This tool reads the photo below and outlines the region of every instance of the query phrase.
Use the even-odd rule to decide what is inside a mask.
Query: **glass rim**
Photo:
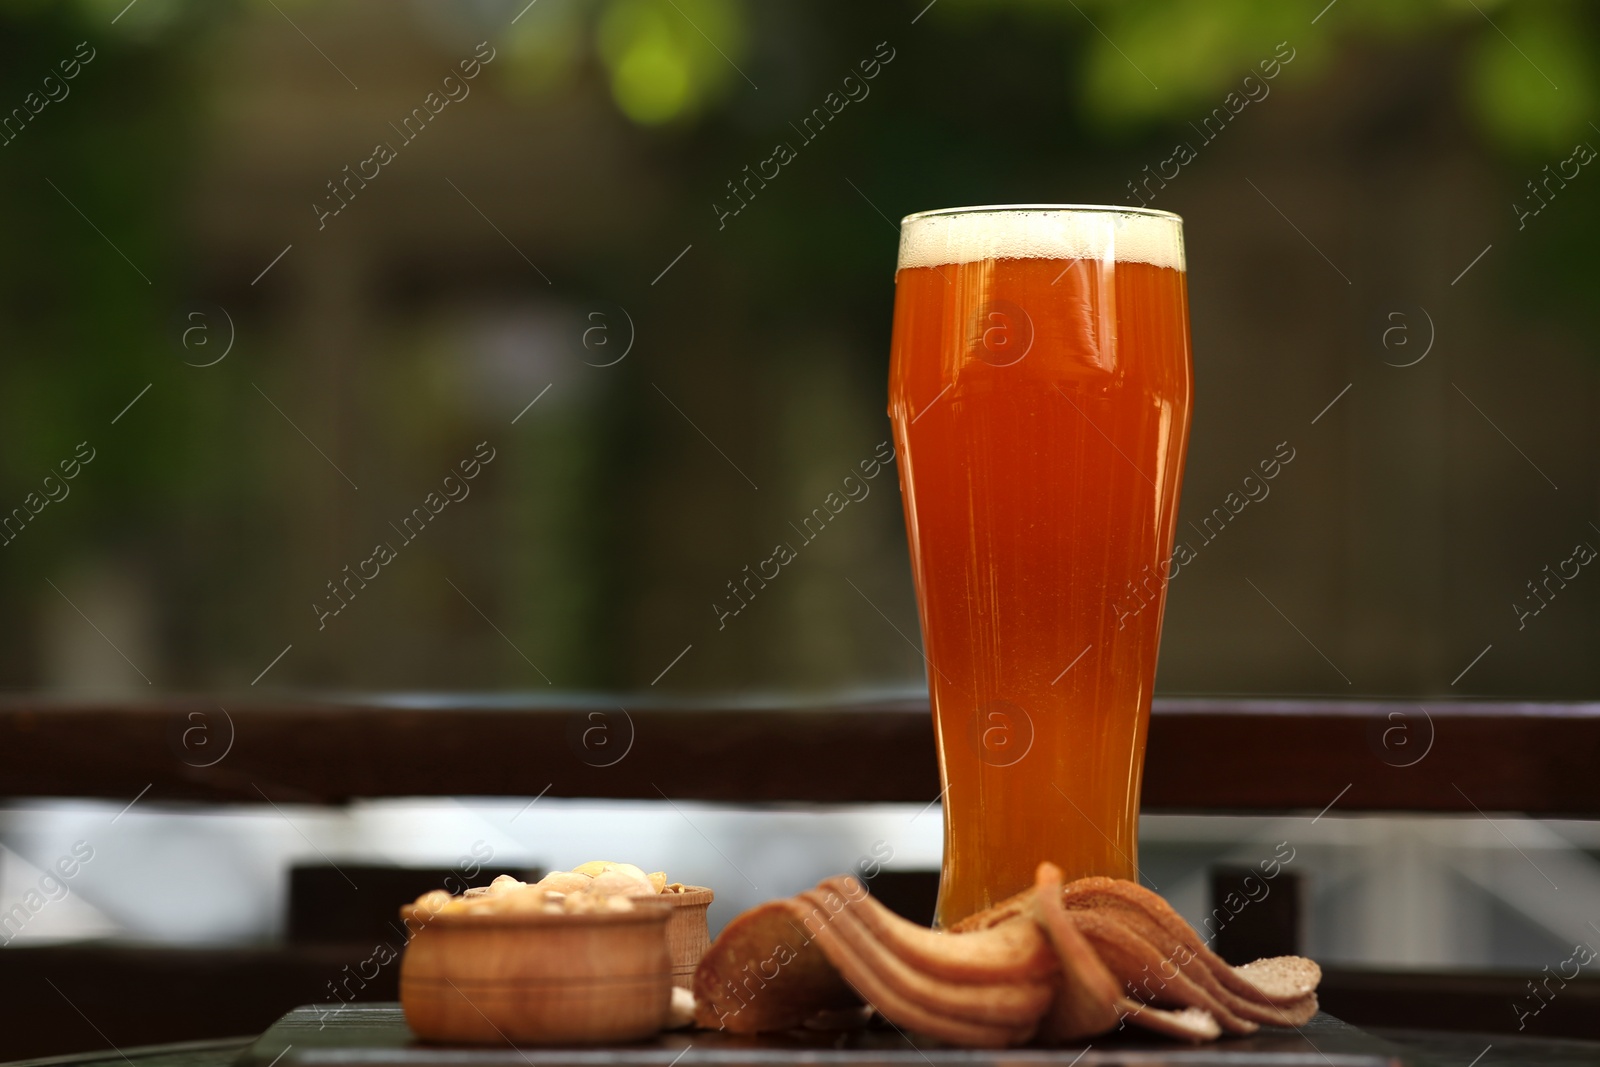
[[[920,211],[904,216],[900,223],[904,226],[927,218],[969,214],[1000,214],[1049,211],[1085,214],[1121,215],[1140,215],[1167,219],[1182,225],[1183,217],[1173,212],[1141,206],[1123,206],[1080,204],[1002,204],[953,207]]]

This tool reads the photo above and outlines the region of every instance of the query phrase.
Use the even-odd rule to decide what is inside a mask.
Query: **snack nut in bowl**
[[[457,899],[439,890],[400,910],[410,934],[400,973],[401,1003],[408,1024],[422,1041],[486,1044],[572,1044],[628,1041],[655,1035],[667,1023],[673,974],[666,930],[673,911],[648,887],[632,895],[613,891],[615,878],[592,892],[568,879],[568,890],[524,884],[506,877]]]

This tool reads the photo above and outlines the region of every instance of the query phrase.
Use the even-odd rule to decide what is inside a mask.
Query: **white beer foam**
[[[1171,214],[1107,209],[1042,206],[988,209],[981,208],[911,215],[902,221],[898,268],[930,267],[992,259],[1086,259],[1144,263],[1185,270],[1185,256],[1180,217]]]

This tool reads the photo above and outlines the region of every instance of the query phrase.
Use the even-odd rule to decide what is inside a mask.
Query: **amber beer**
[[[945,926],[1027,887],[1040,860],[1054,861],[1070,878],[1091,875],[1137,878],[1137,823],[1145,741],[1190,415],[1192,384],[1181,218],[1141,209],[1041,206],[956,209],[915,214],[903,220],[893,333],[890,402],[941,767],[946,838],[937,918]]]

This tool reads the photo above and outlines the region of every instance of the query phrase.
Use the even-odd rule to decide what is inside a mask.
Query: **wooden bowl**
[[[413,1032],[423,1041],[484,1044],[568,1044],[618,1042],[643,1038],[660,1031],[667,1021],[673,976],[666,931],[674,910],[654,901],[636,901],[632,911],[577,914],[436,915],[407,906],[400,913],[411,934],[401,965],[400,994],[404,1015]]]
[[[658,898],[669,903],[673,909],[667,927],[667,934],[672,971],[672,985],[686,989],[692,988],[693,975],[710,942],[707,919],[707,908],[714,899],[714,893],[710,888],[697,886],[683,886],[675,891],[670,889],[660,894]]]

